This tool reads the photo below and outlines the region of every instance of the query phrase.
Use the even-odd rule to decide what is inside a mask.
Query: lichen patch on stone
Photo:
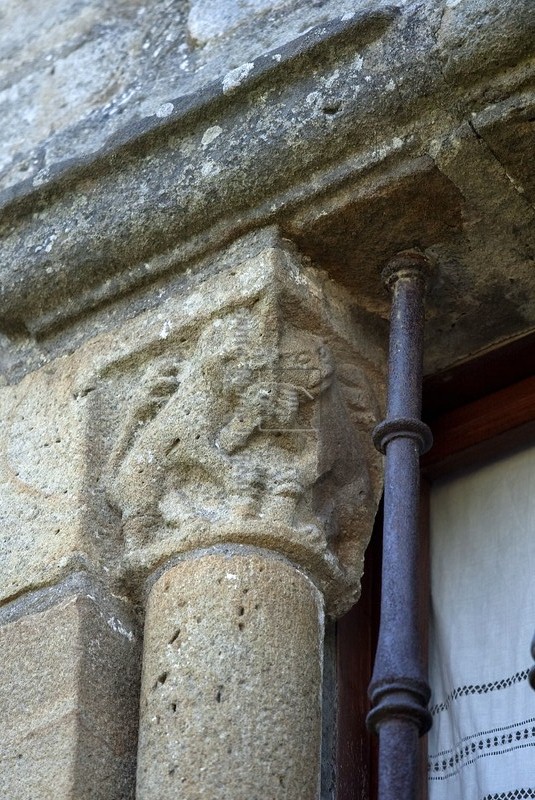
[[[174,106],[172,102],[168,102],[163,104],[156,110],[155,115],[159,118],[165,118],[171,115],[174,110]]]
[[[223,92],[227,93],[238,87],[254,68],[254,64],[252,62],[248,62],[228,72],[223,79]]]
[[[223,130],[220,126],[216,125],[208,128],[204,133],[202,137],[201,142],[202,146],[205,147],[212,143],[216,139],[220,136]]]

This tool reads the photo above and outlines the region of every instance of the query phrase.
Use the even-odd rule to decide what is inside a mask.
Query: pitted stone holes
[[[172,645],[176,643],[180,635],[182,629],[178,628],[177,629],[174,633],[169,641],[169,645]],[[181,643],[179,643],[175,646],[179,647]]]
[[[161,673],[157,679],[156,683],[155,683],[153,688],[156,689],[165,684],[166,681],[168,676],[168,672],[166,671],[162,673]]]
[[[339,112],[340,108],[340,104],[338,103],[328,103],[330,104],[325,104],[322,109],[323,113],[330,116],[334,115]]]

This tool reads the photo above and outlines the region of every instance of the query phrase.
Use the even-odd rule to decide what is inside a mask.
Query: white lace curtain
[[[429,800],[505,800],[535,797],[535,692],[528,686],[527,673],[532,662],[529,648],[535,628],[535,446],[444,481],[433,486],[431,506],[431,570],[432,598],[430,644],[430,673],[433,726],[429,736]]]

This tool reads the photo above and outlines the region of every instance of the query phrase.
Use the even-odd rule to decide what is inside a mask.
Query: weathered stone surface
[[[31,372],[20,383],[0,388],[0,412],[3,422],[0,434],[0,547],[2,566],[0,573],[0,600],[5,601],[26,591],[50,584],[75,571],[84,570],[106,576],[114,575],[114,563],[121,551],[119,533],[99,482],[103,441],[98,405],[93,402],[83,376],[91,371],[96,351],[88,348],[75,354],[58,359],[53,364]]]
[[[322,265],[335,280],[346,287],[365,304],[368,310],[381,316],[387,316],[391,298],[387,292],[378,293],[379,280],[377,266],[385,263],[391,254],[402,250],[408,242],[417,242],[423,249],[429,249],[437,242],[451,242],[462,230],[463,199],[456,185],[441,172],[431,158],[427,157],[393,169],[387,180],[374,175],[356,192],[352,186],[348,191],[336,192],[316,203],[312,203],[289,218],[284,227],[285,234],[298,244],[299,248],[317,263]]]
[[[502,164],[492,150],[492,137],[487,145],[484,125],[478,132],[480,120],[476,116],[471,124],[458,129],[453,146],[442,149],[434,155],[439,168],[461,189],[463,197],[463,237],[453,237],[449,247],[439,243],[431,249],[437,260],[447,266],[439,274],[431,292],[430,323],[435,335],[427,343],[427,368],[430,373],[443,367],[445,343],[450,360],[460,357],[467,348],[466,334],[470,331],[469,354],[486,348],[491,343],[531,329],[535,293],[535,208],[525,193],[520,191],[508,172],[507,160]],[[529,186],[529,173],[523,176]],[[492,185],[492,194],[487,188]],[[454,302],[453,293],[458,293]]]
[[[246,0],[230,5],[223,5],[213,0],[194,0],[190,4],[190,9],[188,15],[188,31],[193,40],[199,44],[203,44],[226,33],[247,21],[252,17],[257,17],[256,21],[261,24],[263,20],[258,20],[258,16],[267,16],[266,12],[274,12],[278,18],[291,7],[299,4],[282,1],[274,2],[270,0]]]
[[[0,388],[0,405],[2,418],[0,460],[0,547],[2,566],[0,574],[0,595],[3,599],[18,595],[22,590],[52,582],[69,570],[84,568],[93,559],[96,536],[86,536],[85,520],[88,507],[84,504],[85,440],[83,420],[83,400],[72,395],[72,363],[65,359],[28,376],[19,386]]]
[[[161,116],[148,116],[115,139],[85,164],[53,160],[36,182],[16,185],[17,201],[5,207],[2,257],[5,267],[2,284],[3,328],[15,349],[25,331],[41,333],[159,274],[196,266],[191,259],[250,227],[276,221],[287,227],[289,214],[305,212],[312,200],[320,208],[325,196],[338,194],[337,207],[367,194],[372,176],[395,194],[400,171],[418,175],[423,158],[432,162],[439,152],[452,158],[468,124],[498,109],[504,98],[522,104],[528,121],[533,100],[532,15],[530,0],[516,3],[505,14],[499,2],[481,4],[473,0],[468,3],[433,2],[396,8],[379,4],[325,23],[296,42],[259,57],[234,64],[200,94],[166,100]],[[482,211],[482,236],[492,214],[464,199],[462,181],[438,174],[430,186],[445,192],[433,206],[445,207],[447,220],[455,192],[461,205],[462,230],[446,231],[444,221],[422,235],[422,244],[441,253],[442,303],[450,311],[429,330],[439,349],[449,325],[457,329],[455,360],[464,357],[482,344],[472,317],[458,303],[476,274],[515,272],[519,253],[533,250],[515,210],[510,215],[509,227],[521,233],[490,263],[470,243],[470,221]],[[413,209],[400,209],[395,202],[386,207],[383,228],[395,227],[406,244],[419,244]],[[534,325],[534,302],[525,302],[520,312],[487,334],[486,346]],[[514,184],[532,185],[529,137],[523,133],[516,143]],[[361,262],[368,264],[367,283],[377,276],[376,249],[367,236],[359,244]],[[360,303],[371,310],[386,306],[378,284],[373,295],[361,295]],[[517,289],[532,298],[533,284],[524,270]],[[353,246],[352,230],[342,230],[338,248]],[[489,184],[486,201],[492,206],[501,187]],[[446,365],[446,355],[432,361],[429,368]],[[497,157],[491,151],[484,156],[488,163]],[[408,211],[408,226],[399,223]],[[300,232],[305,240],[313,228]]]
[[[193,556],[164,573],[152,589],[147,606],[142,687],[137,800],[167,800],[179,796],[188,800],[265,800],[314,800],[318,799],[321,732],[321,683],[323,640],[323,605],[321,595],[309,580],[286,561],[243,549]]]
[[[429,299],[427,371],[433,371],[534,326],[535,314],[532,124],[534,113],[533,10],[531,0],[402,0],[398,3],[345,0],[189,0],[54,0],[0,1],[0,108],[4,127],[0,151],[0,413],[4,422],[0,438],[0,601],[0,686],[4,728],[0,794],[11,800],[56,796],[73,800],[132,798],[138,636],[127,608],[105,597],[112,590],[141,601],[145,579],[157,571],[148,606],[138,798],[318,800],[323,611],[340,615],[357,597],[362,559],[380,491],[380,464],[368,436],[380,413],[384,366],[384,323],[389,302],[378,277],[382,262],[399,249],[417,245],[438,263]]]
[[[137,29],[136,13],[143,5],[135,0],[84,0],[80,2],[57,0],[45,4],[30,0],[22,14],[19,3],[4,0],[1,5],[0,48],[0,105],[6,126],[0,150],[0,170],[11,179],[24,179],[46,167],[46,156],[66,157],[69,147],[69,128],[76,122],[89,133],[89,144],[96,120],[91,120],[91,113],[106,106],[109,116],[109,100],[117,94],[116,114],[124,104],[125,73],[132,64],[132,58],[141,47],[143,32]],[[63,133],[64,144],[39,152],[35,149],[43,140],[58,139],[58,132]],[[14,162],[12,175],[10,162]]]
[[[125,545],[125,570],[144,574],[172,555],[227,542],[256,545],[287,555],[313,574],[327,595],[329,611],[336,614],[353,603],[362,567],[363,551],[372,527],[380,486],[380,461],[371,444],[370,431],[378,418],[383,352],[374,330],[352,318],[347,296],[335,288],[323,273],[301,264],[298,255],[267,231],[265,249],[252,259],[236,260],[231,268],[217,272],[176,304],[174,298],[161,305],[157,317],[144,316],[123,328],[123,345],[96,361],[90,385],[99,387],[92,400],[100,407],[103,430],[102,454],[109,453],[102,466],[102,482],[110,505],[118,512]],[[362,350],[364,329],[370,334]]]
[[[126,609],[114,602],[97,600],[88,585],[87,593],[58,598],[58,603],[38,613],[31,613],[0,627],[0,645],[2,652],[0,667],[0,706],[2,710],[2,743],[0,749],[0,794],[7,800],[30,800],[53,797],[59,800],[123,800],[134,797],[134,784],[139,663],[139,638],[135,622]]]
[[[293,215],[284,225],[284,233],[298,243],[301,250],[320,264],[374,314],[386,317],[390,299],[386,291],[378,294],[377,266],[410,241],[421,246],[436,265],[428,297],[425,360],[426,373],[432,373],[496,343],[531,329],[534,323],[535,273],[533,262],[535,251],[535,211],[529,197],[533,181],[530,171],[522,168],[526,161],[528,132],[524,120],[527,112],[519,98],[517,114],[510,108],[510,122],[514,121],[516,149],[510,145],[509,127],[495,123],[501,113],[481,115],[458,127],[448,140],[435,142],[433,157],[413,162],[408,169],[394,168],[387,180],[372,174],[358,192],[352,189],[333,194]],[[504,162],[495,156],[501,149]]]
[[[440,14],[440,20],[435,32],[443,71],[447,81],[452,80],[467,84],[472,82],[474,75],[482,76],[489,75],[508,66],[516,66],[524,59],[533,58],[534,52],[532,34],[535,27],[532,11],[529,3],[504,3],[499,0],[472,0],[468,3],[461,0],[447,0],[442,4],[437,4]],[[467,55],[471,63],[471,70],[466,69]],[[521,29],[527,25],[527,29]]]
[[[526,204],[533,206],[535,202],[535,170],[529,168],[527,155],[532,145],[534,120],[533,93],[528,90],[516,96],[496,103],[487,110],[472,118],[471,124],[475,132],[487,146],[497,163],[503,170],[505,175],[519,194],[525,196]]]
[[[82,0],[54,0],[46,5],[33,1],[24,16],[16,0],[3,0],[0,9],[0,106],[5,123],[0,152],[0,184],[3,188],[34,177],[41,181],[56,163],[97,151],[117,131],[150,115],[162,119],[169,113],[169,102],[197,91],[244,63],[250,63],[266,50],[286,44],[308,28],[354,10],[354,0],[342,0],[313,3],[295,0],[278,3],[275,10],[272,3],[189,3],[179,0],[145,3],[140,0]]]
[[[158,113],[164,117],[167,104],[251,62],[270,49],[284,46],[308,29],[360,11],[385,7],[385,3],[324,0],[312,3],[301,0],[280,0],[275,4],[258,0],[227,4],[204,0],[187,4],[178,0],[145,5],[138,0],[85,0],[81,3],[58,0],[46,12],[35,2],[27,19],[20,16],[17,2],[4,0],[1,7],[4,36],[0,40],[3,67],[0,77],[1,94],[7,125],[4,137],[4,186],[41,174],[57,162],[99,149],[108,137],[129,122]],[[491,71],[502,64],[504,54],[515,64],[529,49],[529,37],[522,34],[525,23],[523,3],[510,9],[497,2],[454,3],[445,1],[416,6],[421,18],[435,38],[442,69],[455,80],[463,70],[466,54],[476,63],[478,72]],[[410,15],[411,3],[403,3],[398,6]],[[521,36],[524,46],[511,46]]]
[[[156,290],[157,309],[141,312],[128,321],[81,342],[75,352],[31,373],[18,384],[3,387],[4,457],[0,464],[4,490],[1,505],[4,560],[0,594],[5,598],[47,583],[75,569],[88,569],[131,588],[165,559],[191,550],[228,542],[251,544],[284,553],[313,573],[327,595],[329,611],[335,614],[355,601],[365,545],[370,534],[380,490],[380,460],[371,443],[370,431],[378,418],[383,379],[384,348],[381,332],[354,308],[348,295],[319,271],[303,262],[289,243],[282,241],[275,229],[240,240],[188,282],[168,288],[164,300]]]

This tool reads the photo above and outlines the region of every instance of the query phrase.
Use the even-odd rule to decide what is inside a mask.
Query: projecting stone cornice
[[[529,60],[535,24],[530,0],[512,3],[488,2],[483,10],[474,2],[377,5],[313,29],[288,45],[234,69],[199,93],[163,104],[156,115],[126,127],[101,150],[79,160],[60,163],[0,196],[2,280],[0,324],[5,331],[42,333],[168,271],[183,271],[194,259],[250,229],[275,222],[306,247],[306,240],[326,211],[337,214],[361,194],[379,195],[408,175],[425,176],[419,190],[438,196],[433,222],[421,221],[419,238],[410,230],[400,232],[401,245],[420,243],[428,247],[444,240],[449,229],[459,231],[464,188],[443,166],[466,137],[480,137],[479,120],[492,132],[505,120],[517,127],[530,118],[533,95],[527,88],[533,73]],[[383,214],[382,229],[388,228],[390,217]],[[394,202],[390,218],[401,216]],[[504,137],[498,136],[493,155]]]

